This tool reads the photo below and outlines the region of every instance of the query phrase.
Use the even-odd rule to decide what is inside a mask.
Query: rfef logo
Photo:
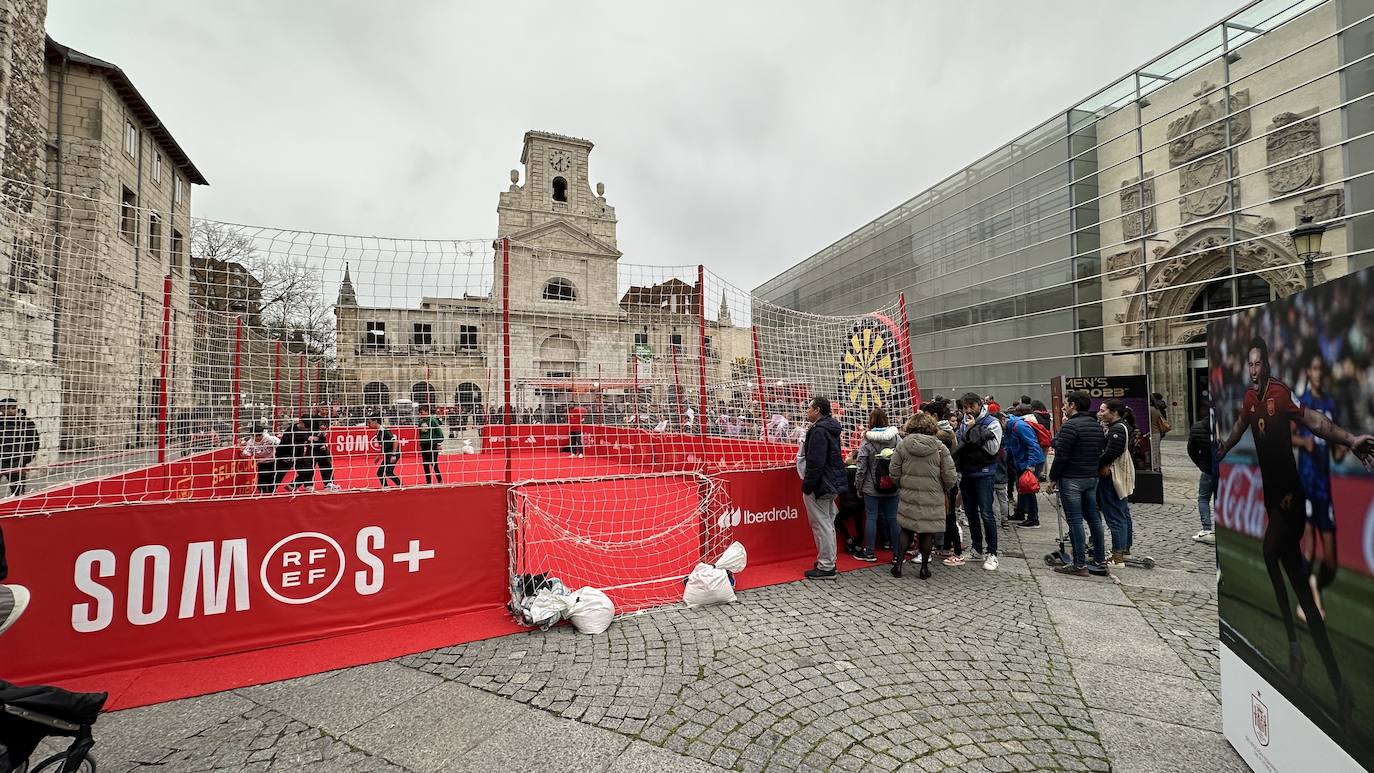
[[[1256,739],[1261,746],[1269,746],[1270,732],[1269,716],[1267,707],[1260,699],[1259,691],[1251,694],[1251,710],[1252,726]]]
[[[719,524],[721,529],[736,527],[742,524],[749,525],[789,520],[795,520],[799,518],[799,511],[794,507],[782,507],[760,512],[756,512],[739,508],[734,509],[721,514]]]

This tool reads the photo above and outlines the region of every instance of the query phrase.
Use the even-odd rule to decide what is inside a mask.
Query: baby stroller
[[[93,745],[92,727],[107,699],[107,693],[77,693],[50,686],[18,687],[0,679],[0,773],[96,773],[96,762],[89,752]],[[47,736],[62,736],[74,739],[68,748],[43,760],[34,767],[29,768],[29,758]]]

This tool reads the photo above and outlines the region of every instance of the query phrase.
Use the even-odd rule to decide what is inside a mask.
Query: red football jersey
[[[1298,472],[1291,439],[1294,421],[1303,418],[1304,407],[1294,400],[1291,389],[1281,382],[1270,378],[1262,396],[1254,385],[1245,393],[1240,420],[1248,423],[1255,445],[1263,482],[1266,505],[1272,508],[1285,505],[1285,497],[1295,494],[1299,486]]]
[[[580,407],[573,407],[568,412],[568,422],[571,427],[580,427],[582,424],[585,411]]]

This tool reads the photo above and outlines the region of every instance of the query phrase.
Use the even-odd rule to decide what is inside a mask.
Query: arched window
[[[552,196],[554,201],[563,202],[567,202],[567,181],[562,177],[555,177],[552,181]]]
[[[362,394],[362,401],[365,406],[378,407],[389,405],[391,400],[389,388],[383,382],[370,382],[363,387]]]
[[[570,280],[563,278],[555,278],[547,281],[544,286],[542,296],[545,300],[568,301],[576,301],[576,288]]]
[[[1222,315],[1217,312],[1227,312],[1238,307],[1242,308],[1269,302],[1272,298],[1271,288],[1267,282],[1256,274],[1248,274],[1237,279],[1238,304],[1233,304],[1232,299],[1231,281],[1228,276],[1222,275],[1205,286],[1194,301],[1189,311],[1190,315],[1203,315],[1205,319]]]
[[[466,382],[459,385],[455,393],[455,403],[460,406],[468,407],[482,403],[482,393],[480,388],[475,384],[470,382]]]
[[[434,406],[437,402],[437,393],[434,387],[430,383],[422,381],[412,385],[411,390],[411,401],[417,406]]]

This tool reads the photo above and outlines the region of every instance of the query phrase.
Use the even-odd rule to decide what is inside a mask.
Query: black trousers
[[[393,456],[391,457],[384,457],[383,461],[378,467],[376,473],[378,479],[381,483],[382,487],[386,487],[388,481],[392,481],[394,486],[398,487],[402,485],[401,481],[395,470],[396,466],[399,461],[399,456]]]
[[[419,451],[426,483],[431,483],[431,469],[433,474],[433,482],[442,482],[438,461],[439,447],[435,442],[431,441],[421,441]]]
[[[944,539],[944,548],[953,551],[955,555],[962,555],[962,544],[958,527],[955,503],[958,492],[958,485],[950,489],[946,496],[946,527]]]
[[[269,494],[275,491],[284,472],[279,460],[273,459],[257,462],[257,493]]]
[[[322,482],[327,485],[332,483],[334,477],[333,473],[332,456],[327,447],[319,447],[314,450],[312,455],[313,465],[319,468]],[[313,479],[313,469],[311,475]]]
[[[575,454],[580,454],[584,453],[582,432],[581,430],[572,430],[570,433],[570,453]]]

